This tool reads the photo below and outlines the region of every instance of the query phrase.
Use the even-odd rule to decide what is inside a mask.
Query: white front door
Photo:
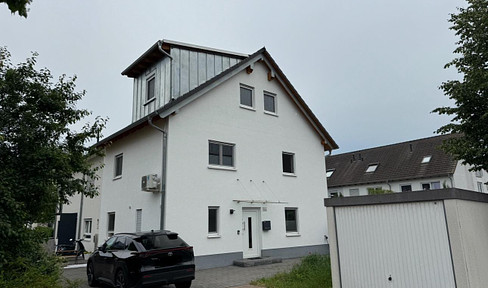
[[[259,227],[260,219],[260,209],[247,209],[243,208],[242,218],[243,238],[243,258],[253,258],[261,256],[261,244],[260,225]]]

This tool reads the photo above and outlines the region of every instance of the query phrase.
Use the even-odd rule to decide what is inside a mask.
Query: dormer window
[[[425,163],[429,163],[432,157],[433,156],[428,155],[430,156],[424,156],[421,163],[423,164]]]
[[[154,98],[155,96],[155,77],[152,77],[147,80],[147,86],[146,101],[148,101]]]
[[[331,177],[335,170],[336,169],[328,169],[326,172],[326,176],[327,178]]]
[[[377,163],[375,164],[369,164],[368,167],[365,172],[368,173],[375,172],[377,168],[380,165]]]

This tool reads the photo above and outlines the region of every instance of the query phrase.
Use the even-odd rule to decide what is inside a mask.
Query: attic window
[[[328,169],[326,172],[326,177],[329,178],[334,173],[335,169]]]
[[[366,169],[366,173],[375,172],[379,164],[377,163],[375,164],[369,164],[368,168]]]
[[[423,164],[424,163],[429,163],[432,157],[433,156],[428,155],[430,156],[424,156],[421,163]]]

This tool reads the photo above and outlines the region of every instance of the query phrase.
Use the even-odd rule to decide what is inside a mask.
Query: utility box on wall
[[[326,199],[332,274],[334,288],[365,287],[427,287],[452,288],[484,287],[488,281],[488,274],[483,271],[488,264],[488,199],[488,195],[476,192],[450,188],[436,190],[353,197]]]
[[[271,221],[262,221],[262,227],[263,231],[267,231],[271,230]]]

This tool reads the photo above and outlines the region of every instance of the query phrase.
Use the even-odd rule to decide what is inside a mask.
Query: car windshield
[[[146,250],[161,249],[167,249],[181,247],[186,247],[189,245],[176,235],[158,234],[160,235],[145,235],[140,237],[135,240],[142,244]]]

